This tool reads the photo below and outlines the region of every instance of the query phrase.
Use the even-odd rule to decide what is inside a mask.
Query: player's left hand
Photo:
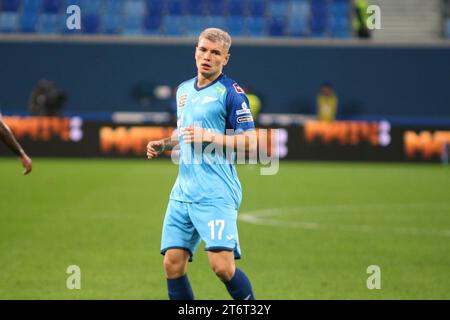
[[[195,143],[212,142],[213,140],[213,134],[210,130],[199,127],[195,127],[192,126],[181,129],[182,136],[185,143]]]

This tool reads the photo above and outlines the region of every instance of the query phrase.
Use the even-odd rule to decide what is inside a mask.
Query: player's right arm
[[[0,116],[0,138],[15,154],[19,156],[20,159],[24,168],[24,175],[28,174],[32,169],[32,162],[31,160],[22,148],[15,138],[13,134],[7,125],[2,121]]]
[[[161,140],[151,141],[147,144],[147,158],[150,159],[156,158],[158,156],[163,152],[167,150],[172,150],[179,143],[177,130],[174,130],[171,136],[171,137],[166,138]]]

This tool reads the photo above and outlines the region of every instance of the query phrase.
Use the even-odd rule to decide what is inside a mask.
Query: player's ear
[[[225,62],[224,60],[223,66],[226,66],[228,62],[230,57],[230,53],[227,53],[225,57]]]

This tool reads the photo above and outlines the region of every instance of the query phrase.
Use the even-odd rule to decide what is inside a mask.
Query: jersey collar
[[[222,72],[219,76],[219,77],[209,84],[203,87],[199,88],[197,85],[198,77],[195,77],[194,86],[194,88],[197,90],[195,91],[200,91],[207,88],[211,86],[217,82],[222,78],[224,77],[224,75]]]

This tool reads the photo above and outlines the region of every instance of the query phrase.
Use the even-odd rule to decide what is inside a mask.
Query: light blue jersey
[[[184,143],[180,129],[191,126],[198,127],[225,134],[227,129],[233,129],[236,134],[249,130],[255,130],[248,100],[243,90],[233,80],[222,74],[213,83],[201,88],[197,88],[197,77],[187,81],[179,86],[177,92],[177,124],[180,147],[179,173],[169,199],[192,203],[222,203],[233,206],[237,210],[240,205],[242,197],[241,187],[234,164],[226,159],[226,153],[212,153],[216,157],[223,157],[223,161],[219,163],[202,160],[201,164],[196,162],[196,150],[193,144]]]

